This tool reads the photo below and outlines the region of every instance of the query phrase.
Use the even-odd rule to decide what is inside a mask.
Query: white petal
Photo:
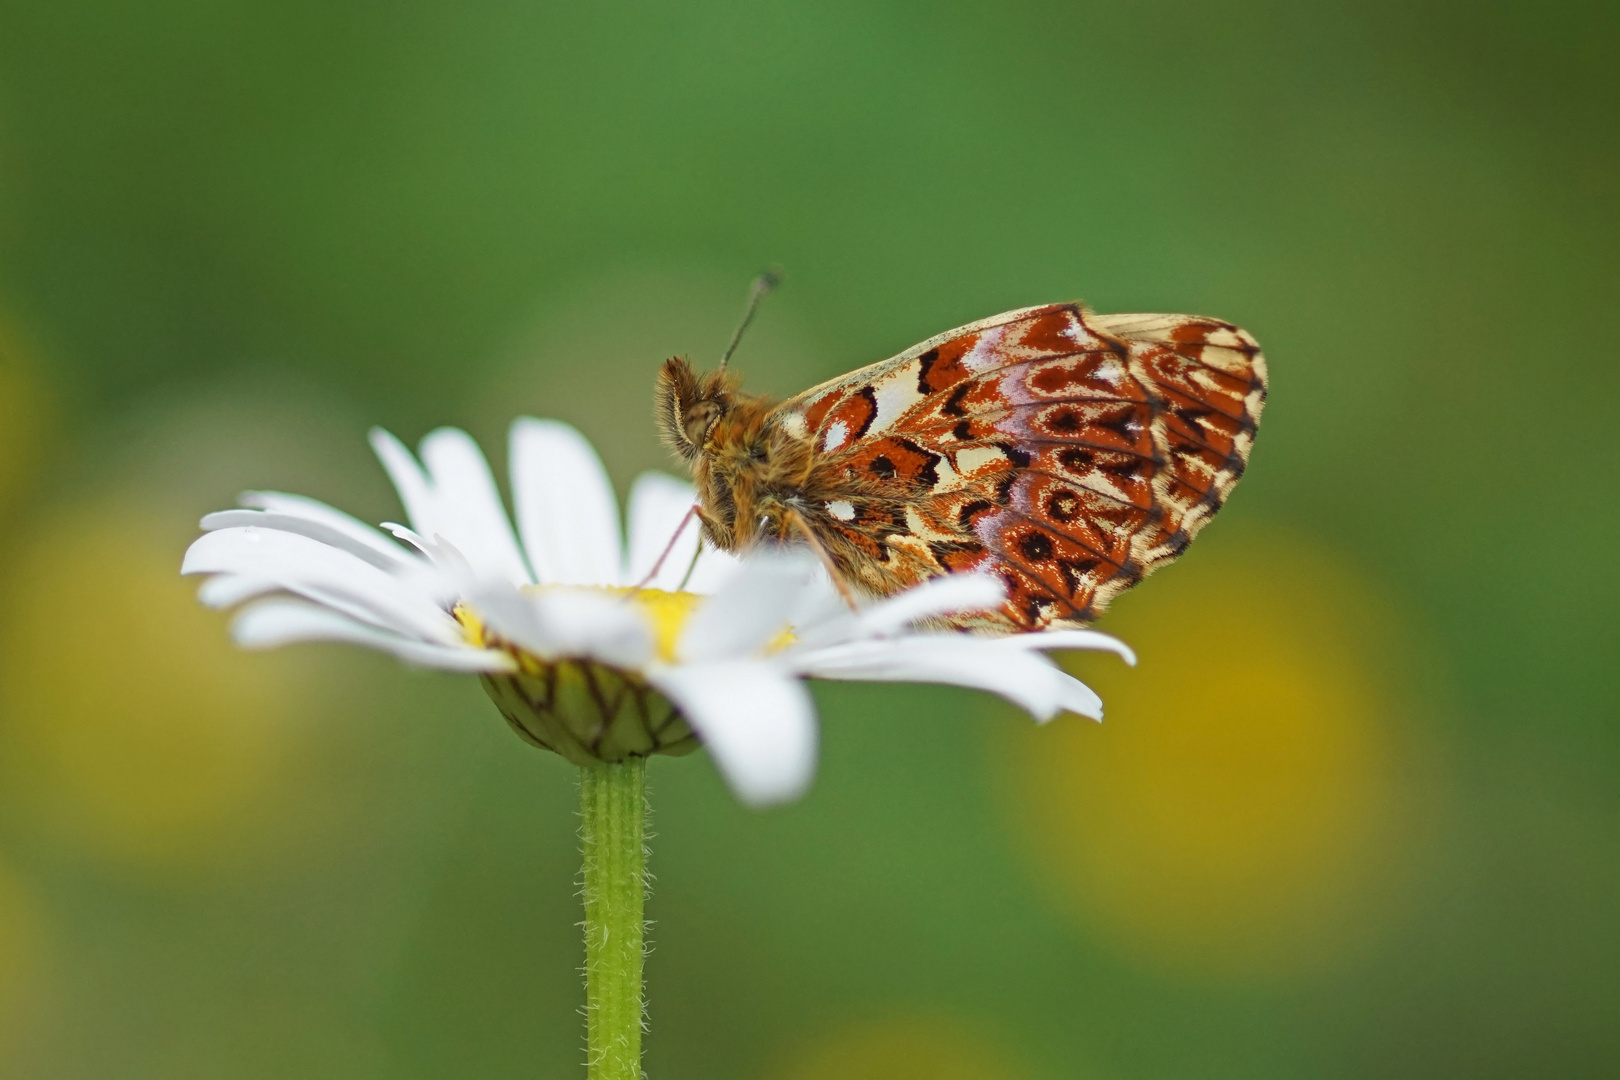
[[[801,594],[812,585],[816,564],[813,557],[801,551],[761,551],[742,561],[740,568],[726,580],[720,591],[702,603],[689,619],[676,649],[682,661],[697,662],[736,658],[761,649],[787,627]]]
[[[398,545],[391,542],[378,530],[346,513],[317,500],[304,496],[268,491],[249,491],[243,493],[239,500],[243,506],[299,517],[324,524],[346,535],[355,542],[367,546],[378,554],[390,559],[397,559],[401,554]]]
[[[306,516],[254,509],[235,509],[208,514],[201,520],[200,527],[207,531],[235,527],[260,527],[296,533],[349,552],[380,568],[387,570],[400,567],[412,558],[407,551],[385,540],[381,533],[374,533],[376,544],[364,541],[347,530],[338,528],[326,522]]]
[[[732,661],[657,669],[649,674],[650,681],[676,705],[703,741],[729,785],[742,801],[757,806],[788,801],[803,795],[814,774],[817,755],[817,734],[813,701],[803,684],[769,663]]]
[[[402,444],[386,431],[373,429],[371,441],[400,494],[414,530],[425,538],[444,537],[467,558],[479,575],[522,585],[532,581],[485,459],[473,439],[457,429],[443,428],[430,433],[421,444],[423,466],[419,466]]]
[[[199,601],[205,606],[217,609],[232,607],[248,599],[280,590],[276,582],[264,579],[232,574],[220,574],[207,579],[199,589],[198,594]]]
[[[352,643],[388,652],[403,660],[417,665],[466,672],[511,670],[515,665],[510,657],[498,651],[462,646],[435,645],[411,640],[357,622],[326,608],[299,600],[277,598],[260,601],[244,609],[233,622],[232,633],[237,644],[250,648],[270,648],[301,641],[330,641]]]
[[[538,581],[544,584],[624,585],[621,535],[616,497],[599,457],[584,436],[567,424],[524,417],[513,423],[510,434],[510,466],[518,528]]]
[[[1071,649],[1113,652],[1133,667],[1138,662],[1133,650],[1123,642],[1111,636],[1093,630],[1073,629],[1014,634],[992,640],[1003,648],[1040,650]]]
[[[274,582],[278,587],[332,607],[352,617],[422,640],[452,644],[462,639],[458,625],[427,593],[349,553],[294,533],[255,528],[229,528],[207,533],[194,542],[185,555],[181,573],[228,574]]]
[[[832,645],[862,637],[858,612],[853,611],[823,570],[817,574],[814,585],[801,596],[792,616],[795,638],[800,647]]]
[[[493,632],[523,649],[545,658],[587,657],[621,668],[638,670],[652,660],[655,648],[651,627],[638,608],[627,599],[580,589],[553,588],[537,594],[496,586],[471,589],[466,601]]]
[[[442,549],[431,542],[409,527],[393,522],[382,522],[381,527],[401,541],[409,545],[425,557],[436,561]]]
[[[628,507],[628,566],[624,580],[631,585],[641,584],[661,556],[663,561],[657,574],[647,583],[647,587],[675,591],[691,565],[699,540],[700,525],[692,513],[697,494],[690,485],[662,473],[649,471],[638,476],[631,488]]]
[[[430,481],[408,449],[391,433],[379,427],[370,432],[369,441],[388,474],[400,497],[408,518],[417,532],[432,536],[438,529],[435,501]]]
[[[1103,718],[1104,706],[1101,698],[1089,686],[1053,665],[1058,678],[1059,704],[1061,711],[1071,712],[1100,722]],[[1049,718],[1036,717],[1042,722]]]
[[[452,542],[479,575],[527,585],[533,580],[521,553],[486,460],[475,442],[464,432],[451,428],[441,428],[429,434],[421,444],[422,460],[432,478],[440,522],[434,532]]]
[[[894,633],[917,621],[956,612],[976,612],[998,607],[1005,599],[1005,585],[999,579],[983,574],[959,574],[935,578],[876,604],[861,613],[858,620],[860,633],[865,636],[876,636]]]
[[[394,572],[426,595],[431,594],[439,604],[447,610],[474,584],[490,582],[488,577],[481,579],[458,549],[441,535],[430,541],[404,526],[386,522],[381,526],[404,543],[415,549],[424,559],[411,561],[404,570]],[[501,582],[503,587],[511,588],[509,583]]]
[[[829,679],[866,681],[929,682],[980,689],[995,693],[1022,707],[1040,721],[1066,709],[1099,720],[1102,702],[1093,692],[1035,651],[998,648],[1000,639],[980,639],[958,634],[929,634],[898,639],[849,642],[825,648],[789,651],[782,659],[802,674]]]

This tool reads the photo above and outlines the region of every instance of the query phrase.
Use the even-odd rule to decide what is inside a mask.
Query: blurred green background
[[[974,693],[898,687],[821,686],[824,762],[806,801],[761,815],[736,807],[703,757],[654,761],[652,1078],[1002,1080],[1620,1075],[1620,728],[1616,723],[1620,372],[1601,329],[1620,298],[1620,7],[1604,2],[892,3],[208,3],[3,0],[0,30],[0,1075],[25,1078],[582,1076],[573,771],[514,739],[474,683],[335,648],[238,655],[175,572],[198,517],[252,486],[309,492],[377,521],[400,513],[363,437],[378,422],[411,441],[443,422],[473,430],[501,464],[504,427],[520,411],[572,420],[600,446],[618,483],[662,461],[649,420],[652,373],[666,355],[718,356],[753,272],[775,261],[789,273],[737,357],[753,387],[786,393],[1004,308],[1081,297],[1099,309],[1206,312],[1245,324],[1267,347],[1274,391],[1249,474],[1221,519],[1181,562],[1120,601],[1106,623],[1142,653],[1134,671],[1088,657],[1076,667],[1110,702],[1105,726],[1065,718],[1044,729]]]

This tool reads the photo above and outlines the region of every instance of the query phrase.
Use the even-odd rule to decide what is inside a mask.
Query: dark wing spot
[[[996,508],[993,503],[983,500],[976,500],[963,505],[958,512],[959,523],[964,527],[971,527],[975,516]]]
[[[1012,465],[1014,469],[1023,469],[1028,468],[1034,458],[1031,453],[1019,447],[1009,444],[998,444],[998,448],[1002,451]]]
[[[1062,523],[1072,522],[1080,513],[1080,500],[1072,491],[1060,490],[1051,495],[1047,502],[1047,513],[1054,519]]]
[[[1093,467],[1095,459],[1091,452],[1077,447],[1071,447],[1063,450],[1059,455],[1059,461],[1067,469],[1076,474],[1084,473]]]
[[[1058,566],[1066,587],[1071,596],[1076,594],[1089,583],[1088,578],[1099,564],[1099,560],[1087,558],[1078,560],[1064,559],[1058,560]]]
[[[937,347],[924,352],[919,358],[918,389],[920,394],[925,396],[933,392],[929,384],[928,378],[930,371],[939,358],[939,351]]]
[[[1197,431],[1201,429],[1201,421],[1214,413],[1213,409],[1178,404],[1171,405],[1169,411],[1187,424],[1191,430]]]
[[[1051,539],[1043,533],[1037,532],[1032,532],[1023,536],[1018,542],[1019,550],[1026,558],[1036,561],[1045,560],[1051,556],[1054,550]]]
[[[853,431],[850,437],[851,440],[864,436],[871,425],[877,414],[877,406],[874,387],[865,386],[858,392],[858,396],[863,397],[869,407],[866,411],[864,417],[859,424],[857,430]]]
[[[896,442],[905,450],[916,456],[916,460],[908,463],[909,480],[931,490],[938,481],[938,467],[940,456],[924,449],[911,440],[897,438]]]
[[[959,421],[952,429],[952,433],[955,438],[959,440],[968,440],[972,438],[971,424],[968,420],[964,419]]]
[[[872,473],[885,480],[891,479],[896,475],[896,470],[892,461],[886,455],[878,455],[871,463],[869,467]]]
[[[963,417],[967,415],[967,411],[963,403],[967,394],[971,387],[971,383],[963,382],[956,386],[941,407],[942,414],[948,416]]]
[[[1100,426],[1116,433],[1126,442],[1133,445],[1136,441],[1141,428],[1140,422],[1132,408],[1111,419],[1100,422]]]
[[[1056,412],[1047,422],[1047,426],[1054,431],[1066,433],[1073,433],[1081,428],[1082,422],[1076,411],[1071,409],[1066,409]]]

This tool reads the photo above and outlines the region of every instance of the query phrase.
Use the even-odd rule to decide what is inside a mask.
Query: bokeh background
[[[823,686],[824,764],[807,800],[763,815],[735,806],[704,757],[656,761],[650,1075],[657,1080],[1006,1080],[1620,1075],[1620,731],[1616,721],[1620,376],[1606,328],[1620,298],[1620,7],[1600,0],[892,3],[540,3],[0,1],[0,1075],[22,1078],[521,1077],[581,1076],[573,771],[516,741],[474,684],[334,647],[239,655],[175,571],[198,517],[252,486],[309,492],[377,521],[400,513],[363,437],[378,422],[411,440],[446,422],[477,433],[501,468],[504,426],[519,412],[567,418],[598,443],[618,483],[662,461],[649,420],[652,372],[667,354],[715,359],[761,266],[788,271],[737,357],[752,386],[785,394],[996,310],[1073,297],[1105,310],[1190,310],[1240,321],[1266,345],[1275,387],[1249,475],[1186,559],[1121,600],[1105,623],[1142,654],[1134,671],[1092,656],[1076,663],[1110,703],[1104,726],[1066,717],[1042,729],[978,694],[902,687]]]

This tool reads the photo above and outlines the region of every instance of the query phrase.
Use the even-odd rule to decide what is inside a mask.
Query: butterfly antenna
[[[760,274],[753,282],[746,310],[729,343],[723,354],[718,367],[723,371],[738,346],[744,333],[752,321],[764,296],[780,283],[782,275],[780,269],[772,268]]]

